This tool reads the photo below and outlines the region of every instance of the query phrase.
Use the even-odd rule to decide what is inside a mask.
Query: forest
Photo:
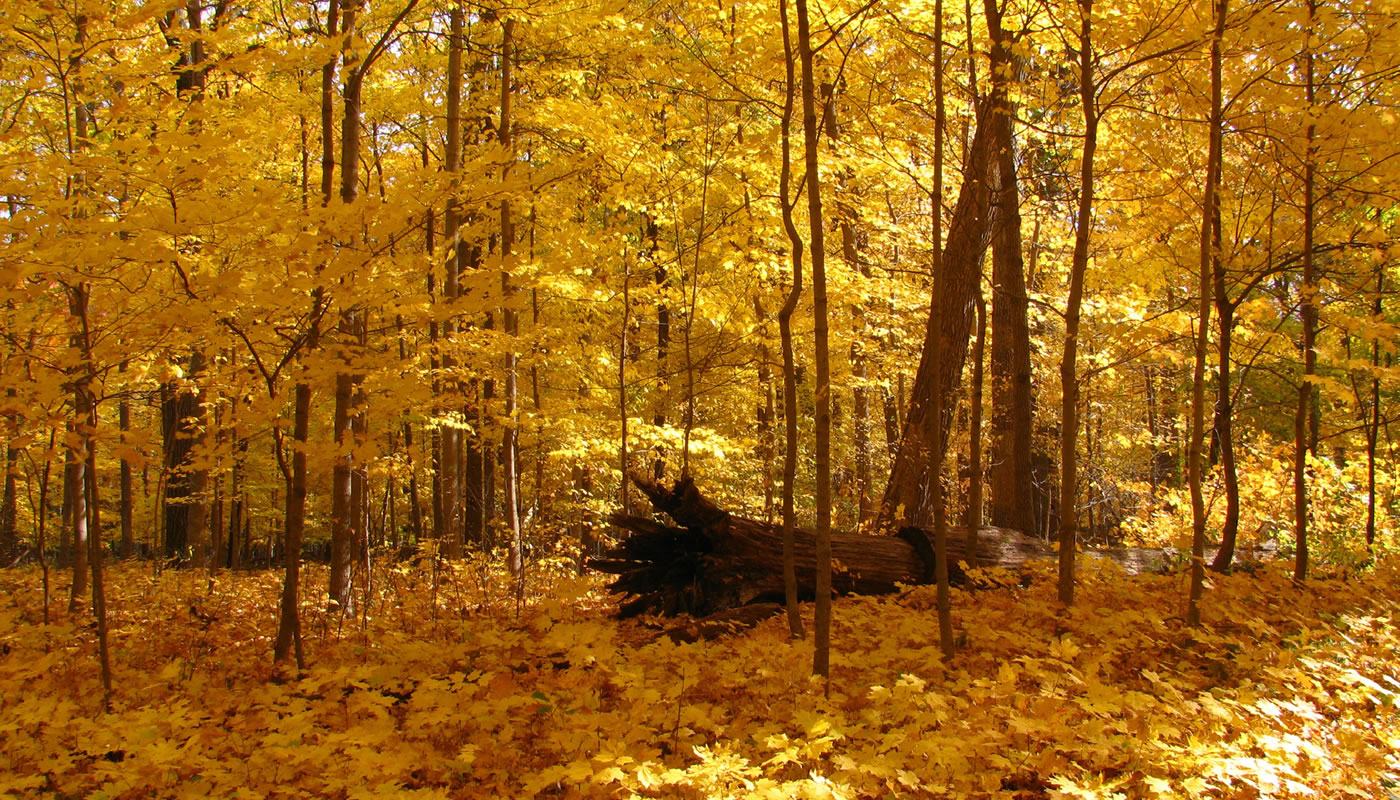
[[[861,798],[1400,797],[1400,459],[1391,422],[1400,406],[1400,7],[1391,0],[675,0],[6,0],[0,27],[0,712],[0,795],[22,797],[762,797]]]

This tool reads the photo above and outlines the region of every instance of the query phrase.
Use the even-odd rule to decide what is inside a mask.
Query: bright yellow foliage
[[[278,581],[271,573],[206,576],[125,564],[112,570],[110,603],[117,690],[111,714],[103,714],[90,623],[80,615],[43,627],[37,570],[0,573],[0,792],[16,797],[754,797],[763,798],[1008,797],[1381,797],[1400,780],[1400,691],[1396,663],[1400,575],[1391,564],[1361,576],[1291,585],[1283,565],[1216,579],[1203,629],[1184,628],[1181,576],[1124,577],[1111,566],[1087,570],[1075,608],[1058,610],[1050,572],[1036,572],[1028,588],[1000,588],[953,595],[964,644],[951,667],[939,659],[931,586],[888,598],[852,598],[837,603],[831,697],[809,678],[808,643],[789,644],[779,618],[724,641],[687,645],[655,640],[652,624],[612,621],[606,597],[562,569],[536,576],[520,610],[500,570],[481,562],[443,568],[435,590],[431,570],[410,566],[377,569],[368,619],[338,619],[320,598],[306,598],[303,615],[311,666],[305,673],[278,672],[268,659]]]

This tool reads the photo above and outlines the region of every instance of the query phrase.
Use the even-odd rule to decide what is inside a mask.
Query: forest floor
[[[961,651],[950,665],[940,659],[931,587],[882,598],[845,598],[836,603],[830,695],[810,675],[811,643],[789,643],[782,616],[728,639],[686,645],[655,637],[658,621],[616,623],[595,581],[537,569],[521,601],[495,565],[468,563],[439,573],[409,563],[376,570],[367,617],[327,614],[322,594],[308,592],[303,605],[307,671],[274,667],[270,660],[280,576],[271,572],[206,575],[124,563],[108,573],[115,696],[104,713],[91,616],[65,612],[68,575],[54,574],[53,624],[44,625],[38,568],[0,571],[0,796],[109,797],[676,797],[691,798],[1400,797],[1400,569],[1389,563],[1361,576],[1291,583],[1284,564],[1211,580],[1200,630],[1184,627],[1184,576],[1122,576],[1113,565],[1085,565],[1075,608],[1059,609],[1049,565],[1038,567],[1029,586],[952,593]],[[304,585],[323,588],[325,572],[312,567]]]

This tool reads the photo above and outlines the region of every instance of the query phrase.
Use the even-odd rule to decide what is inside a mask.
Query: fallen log
[[[637,474],[632,480],[647,495],[656,510],[670,516],[680,527],[665,526],[647,518],[615,514],[609,521],[626,534],[622,541],[588,564],[597,571],[618,575],[609,588],[627,594],[619,613],[625,617],[645,613],[672,615],[683,613],[701,617],[764,600],[782,600],[782,526],[732,515],[701,495],[690,478],[682,478],[670,489]],[[833,588],[840,593],[877,594],[894,592],[900,584],[929,583],[934,570],[930,533],[909,527],[895,537],[832,533]],[[981,564],[1015,568],[1031,558],[1047,557],[1053,552],[1046,545],[1009,529],[981,528],[976,539]],[[810,531],[795,531],[795,553],[800,596],[811,597],[814,589],[815,537]],[[957,562],[967,560],[965,528],[951,528],[947,539],[951,578],[956,584],[964,578]]]
[[[626,595],[618,613],[622,618],[647,613],[707,617],[758,602],[781,602],[783,595],[781,526],[730,514],[703,496],[688,477],[669,488],[636,473],[631,479],[648,497],[656,511],[668,515],[678,526],[666,526],[648,518],[615,514],[609,521],[624,533],[624,538],[600,557],[588,560],[591,568],[617,576],[608,587]],[[895,536],[832,533],[833,589],[839,593],[879,594],[895,592],[899,586],[933,582],[932,532],[908,527]],[[1030,560],[1055,557],[1055,548],[1012,529],[980,527],[976,541],[979,565],[1017,570]],[[1129,575],[1184,566],[1190,553],[1172,548],[1117,548],[1082,551],[1080,555],[1114,561]],[[812,532],[798,529],[794,538],[799,595],[811,599],[814,590],[815,538]],[[950,526],[947,544],[950,580],[955,585],[966,579],[958,563],[967,560],[967,528]],[[1271,550],[1239,551],[1241,557],[1262,560],[1272,557]],[[739,619],[721,615],[717,621],[731,624]]]

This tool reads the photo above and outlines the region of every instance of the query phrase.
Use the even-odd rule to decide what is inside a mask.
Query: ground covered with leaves
[[[839,797],[843,798],[1048,797],[1396,797],[1400,779],[1399,570],[1389,564],[1362,575],[1293,585],[1282,565],[1213,580],[1202,629],[1183,625],[1185,586],[1182,576],[1121,576],[1111,567],[1087,567],[1074,610],[1059,609],[1048,567],[1029,582],[953,594],[961,650],[951,665],[939,658],[932,590],[922,586],[888,598],[847,598],[836,603],[830,695],[809,676],[810,643],[790,643],[781,617],[721,641],[681,644],[655,637],[655,623],[616,623],[593,583],[537,573],[522,599],[491,564],[439,569],[408,565],[376,571],[369,607],[353,619],[328,613],[319,598],[306,597],[304,629],[309,667],[302,673],[271,664],[278,577],[271,573],[203,575],[133,564],[113,568],[109,582],[115,686],[111,712],[103,712],[93,627],[87,613],[68,614],[55,601],[53,623],[43,625],[39,572],[33,569],[0,571],[0,794],[67,797]],[[324,586],[324,574],[311,570],[310,586]]]

